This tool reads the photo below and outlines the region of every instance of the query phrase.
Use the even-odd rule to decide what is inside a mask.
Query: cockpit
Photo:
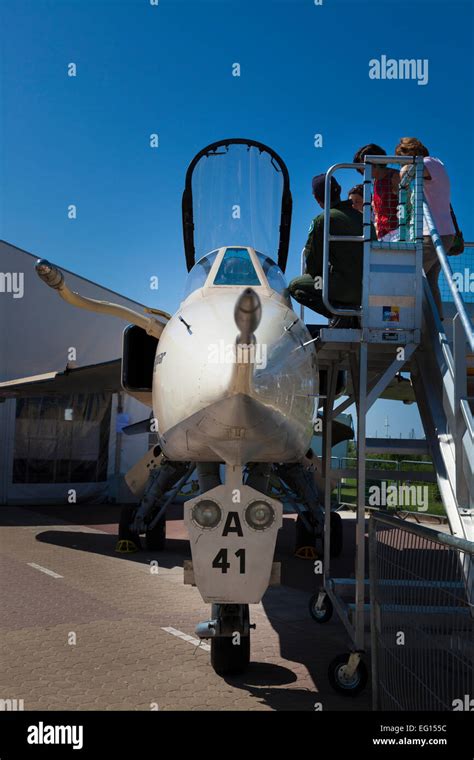
[[[244,248],[227,248],[221,261],[215,277],[213,281],[213,285],[229,285],[258,286],[262,284],[259,279],[248,250]]]
[[[212,251],[200,259],[193,267],[188,275],[185,288],[184,299],[199,288],[236,286],[251,287],[263,287],[274,291],[279,295],[287,299],[288,295],[285,279],[282,271],[274,261],[265,255],[247,247],[227,247]]]

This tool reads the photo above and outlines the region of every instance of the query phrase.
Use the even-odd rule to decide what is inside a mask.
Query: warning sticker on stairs
[[[383,306],[383,315],[382,319],[386,322],[400,322],[400,306]]]

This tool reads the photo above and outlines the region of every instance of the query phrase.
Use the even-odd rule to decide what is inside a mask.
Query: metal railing
[[[422,195],[423,176],[422,167],[422,160],[412,157],[390,156],[365,156],[365,163],[341,163],[331,166],[325,176],[325,196],[323,238],[322,291],[322,300],[326,308],[334,315],[351,316],[363,316],[368,313],[369,266],[370,250],[372,239],[372,184],[373,180],[372,169],[373,165],[386,165],[394,163],[400,166],[409,166],[414,168],[413,208],[418,209]],[[337,308],[329,302],[329,251],[331,242],[364,243],[362,294],[362,308]],[[363,189],[363,236],[343,235],[331,235],[330,230],[330,219],[331,203],[326,201],[331,198],[331,178],[338,169],[347,169],[364,170]],[[412,226],[412,241],[406,241],[407,216],[406,210],[407,202],[407,187],[413,177],[407,176],[401,183],[399,193],[399,240],[395,242],[377,241],[377,247],[389,249],[413,249],[422,238],[422,214],[415,213]]]
[[[450,292],[454,302],[470,348],[474,353],[474,330],[469,316],[464,303],[454,282],[451,269],[447,259],[447,255],[436,227],[428,204],[425,199],[423,205],[424,217],[429,229],[429,233],[431,237],[445,278]]]
[[[331,206],[326,203],[324,209],[323,264],[322,281],[322,301],[333,315],[361,316],[363,308],[335,308],[329,301],[329,286],[330,282],[329,269],[330,260],[329,255],[330,243],[334,241],[365,244],[364,259],[369,255],[368,247],[371,243],[372,221],[372,186],[373,182],[372,169],[373,164],[387,164],[395,162],[400,165],[414,165],[414,159],[410,157],[367,156],[364,163],[339,163],[331,166],[326,175],[325,186],[325,198],[330,197],[330,184],[333,174],[340,169],[359,169],[364,170],[365,177],[364,182],[363,212],[362,216],[363,232],[362,236],[340,236],[330,235],[330,227],[329,223]],[[415,232],[417,221],[413,220],[409,231],[411,239],[407,240],[407,208],[409,201],[407,189],[412,179],[412,175],[406,175],[401,182],[398,201],[399,233],[399,242],[379,242],[380,248],[412,249],[415,241]],[[301,275],[305,275],[306,269],[305,249],[302,249],[300,265]],[[421,193],[421,187],[422,177],[420,173],[416,192]],[[303,321],[305,306],[300,305],[300,316]],[[368,271],[364,270],[364,284],[368,276]],[[417,230],[420,239],[421,228]],[[368,285],[362,288],[367,289]]]
[[[470,601],[471,596],[474,543],[421,525],[416,525],[382,513],[372,513],[369,524],[369,553],[373,706],[375,710],[469,710],[474,696],[474,609]]]
[[[474,282],[470,281],[474,279],[474,242],[465,242],[463,253],[455,256],[449,256],[449,262],[453,277],[461,281],[462,298],[465,305],[472,305],[474,301]],[[443,303],[449,303],[453,300],[449,286],[442,271],[440,275],[440,289]],[[459,284],[456,289],[460,290]]]
[[[330,234],[331,186],[331,180],[332,176],[336,170],[345,168],[354,169],[366,169],[365,164],[345,163],[339,163],[330,167],[326,174],[325,181],[324,232],[323,237],[322,293],[322,301],[326,308],[334,315],[357,316],[361,316],[361,308],[351,309],[336,308],[329,302],[329,250],[330,242],[342,241],[340,242],[370,243],[370,199],[366,185],[364,184],[363,236],[336,236]]]
[[[425,281],[425,315],[431,349],[442,376],[443,388],[443,410],[446,417],[447,428],[454,444],[454,467],[445,467],[459,514],[452,510],[447,509],[451,514],[450,522],[453,532],[471,538],[474,534],[472,519],[472,509],[474,505],[474,495],[472,491],[474,460],[474,420],[469,402],[467,381],[468,373],[467,349],[474,353],[474,330],[464,302],[455,283],[445,250],[433,220],[429,206],[425,199],[423,205],[424,215],[442,270],[456,309],[456,313],[453,320],[453,343],[451,347],[448,341],[430,289]],[[444,498],[445,504],[449,499],[449,492]]]

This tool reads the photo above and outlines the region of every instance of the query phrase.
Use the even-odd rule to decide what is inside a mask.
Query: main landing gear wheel
[[[313,560],[317,558],[322,548],[322,541],[316,541],[315,531],[312,522],[311,514],[306,511],[305,516],[306,520],[310,523],[310,529],[306,526],[305,522],[300,515],[298,515],[295,528],[296,532],[295,539],[295,556],[301,559],[308,559]],[[317,545],[321,543],[321,547]]]
[[[153,528],[152,530],[146,530],[146,545],[148,550],[157,551],[165,549],[166,541],[166,518],[163,516]]]
[[[130,526],[134,518],[136,510],[136,506],[130,505],[126,505],[121,511],[118,529],[118,540],[115,549],[116,552],[121,553],[131,553],[141,550],[141,545],[139,534],[134,533],[130,530]]]
[[[211,664],[216,673],[221,676],[230,675],[236,675],[240,674],[246,670],[250,661],[250,634],[245,635],[240,635],[240,643],[234,643],[235,636],[218,636],[211,638],[210,642],[211,652],[210,654]],[[245,622],[245,627],[248,631],[249,613],[249,605],[242,605],[243,618]],[[215,607],[213,604],[213,612]]]
[[[320,624],[327,622],[331,619],[333,612],[333,606],[329,596],[325,594],[321,605],[318,608],[319,592],[311,597],[309,601],[309,611],[313,619]]]
[[[324,537],[316,535],[314,527],[311,524],[311,530],[308,529],[299,514],[296,521],[296,542],[295,556],[304,559],[316,559],[318,556],[323,558],[324,550]],[[331,512],[330,519],[330,529],[331,533],[330,542],[330,554],[331,558],[336,558],[341,555],[343,548],[343,523],[340,514],[336,512]],[[310,523],[311,517],[309,512],[304,515]]]
[[[349,661],[351,655],[343,654],[333,659],[328,668],[328,679],[333,689],[342,695],[355,697],[365,688],[368,678],[368,671],[364,662],[360,659],[355,671],[351,674],[347,674],[347,668]]]

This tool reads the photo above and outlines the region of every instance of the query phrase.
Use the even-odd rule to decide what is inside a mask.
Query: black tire
[[[330,525],[331,535],[330,554],[331,558],[337,558],[342,554],[343,548],[343,522],[339,513],[335,512],[331,512]]]
[[[246,670],[250,661],[250,635],[240,637],[240,644],[233,644],[233,637],[217,637],[211,639],[211,664],[215,672],[219,675],[236,675],[240,674]]]
[[[134,518],[137,507],[133,505],[126,505],[121,509],[118,531],[118,541],[127,540],[133,542],[137,547],[137,549],[141,549],[141,544],[139,535],[130,531],[130,526]]]
[[[241,635],[239,644],[234,644],[232,636],[222,636],[211,638],[210,643],[211,650],[210,655],[211,664],[215,672],[219,675],[236,675],[240,674],[246,670],[250,661],[250,634],[245,636]],[[217,618],[223,605],[213,604],[211,610],[212,618]],[[243,615],[244,622],[249,623],[249,605],[244,605]]]
[[[311,524],[311,528],[309,531],[304,522],[299,514],[296,521],[295,550],[308,546],[315,547],[315,536],[314,529]],[[311,523],[311,516],[309,512],[305,512],[306,519]]]
[[[319,591],[311,597],[309,601],[309,609],[312,619],[321,624],[329,621],[333,614],[333,605],[328,595],[326,594],[323,605],[319,611],[317,608],[317,603],[319,596]]]
[[[164,516],[151,531],[149,529],[146,533],[146,545],[148,550],[155,551],[159,551],[165,549],[166,543],[166,519]]]
[[[324,540],[323,535],[318,541],[313,525],[309,531],[299,515],[296,521],[296,535],[295,540],[296,550],[302,547],[309,546],[315,547],[318,555],[322,557],[323,553]],[[336,512],[331,512],[330,520],[331,540],[330,554],[331,558],[336,558],[341,555],[343,548],[343,524],[341,516]],[[306,517],[311,521],[311,517],[310,513],[306,513]]]
[[[357,668],[351,679],[347,680],[344,676],[343,666],[348,664],[349,654],[343,654],[333,659],[328,668],[328,677],[331,687],[340,694],[345,696],[354,697],[363,691],[367,683],[368,677],[368,671],[364,662],[360,660]]]

